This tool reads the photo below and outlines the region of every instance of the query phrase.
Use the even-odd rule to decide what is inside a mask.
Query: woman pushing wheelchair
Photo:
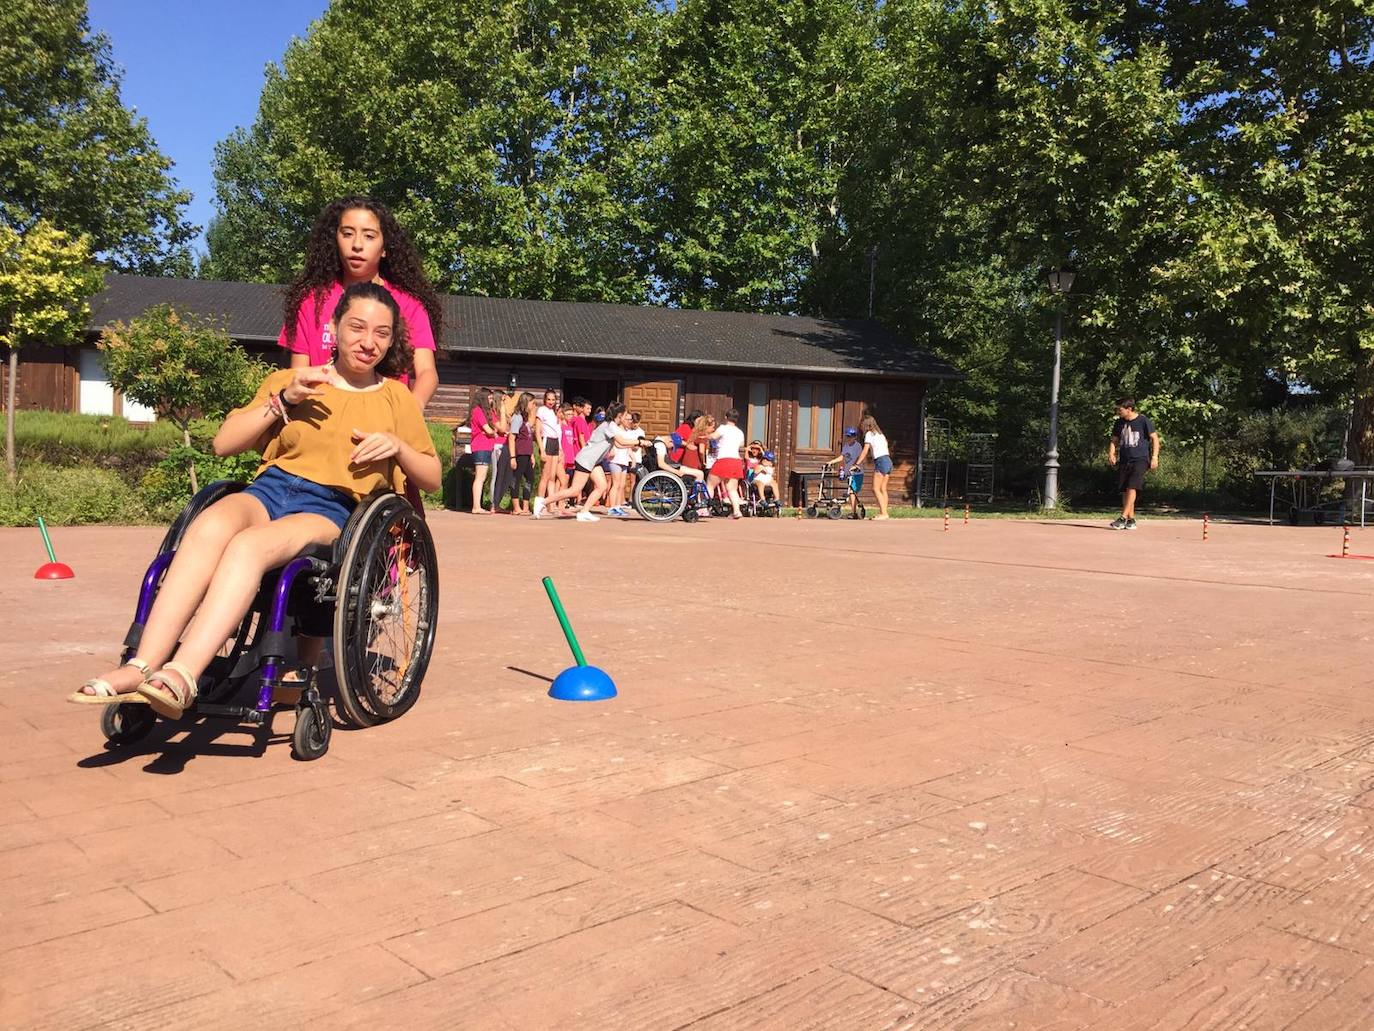
[[[347,287],[332,314],[337,353],[333,365],[280,370],[265,378],[252,402],[228,415],[213,441],[216,455],[233,455],[257,448],[264,460],[250,486],[216,502],[192,523],[166,574],[144,628],[137,654],[118,669],[87,681],[69,700],[104,705],[146,700],[159,715],[176,719],[195,702],[198,679],[247,614],[264,575],[312,545],[333,543],[359,500],[380,489],[402,492],[407,479],[426,491],[440,487],[441,466],[418,405],[409,390],[392,377],[410,368],[412,353],[397,303],[387,288],[368,282]]]

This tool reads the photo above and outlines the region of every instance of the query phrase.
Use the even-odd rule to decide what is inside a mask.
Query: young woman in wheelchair
[[[333,314],[337,353],[333,365],[284,369],[267,376],[250,404],[229,414],[212,443],[219,456],[259,449],[264,460],[250,486],[213,504],[191,524],[164,578],[141,637],[138,654],[120,668],[86,682],[70,699],[78,703],[111,704],[145,700],[164,717],[177,718],[196,700],[198,678],[247,614],[265,574],[291,560],[309,545],[333,543],[359,500],[381,489],[402,492],[407,478],[423,490],[438,490],[442,469],[415,398],[394,376],[410,367],[412,353],[397,303],[385,287],[363,282],[345,290]]]

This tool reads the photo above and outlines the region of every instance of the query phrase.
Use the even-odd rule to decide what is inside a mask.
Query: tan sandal
[[[146,700],[138,693],[138,689],[126,692],[116,692],[110,683],[102,678],[93,678],[84,682],[78,690],[68,697],[69,702],[77,704],[94,704],[103,705],[137,703],[142,703]],[[120,666],[134,668],[146,678],[150,672],[149,664],[134,656]]]
[[[175,662],[168,662],[158,672],[151,675],[138,687],[138,692],[159,715],[169,719],[179,719],[194,702],[198,693],[198,679],[185,666]],[[177,684],[167,676],[168,671],[175,674],[182,682]]]

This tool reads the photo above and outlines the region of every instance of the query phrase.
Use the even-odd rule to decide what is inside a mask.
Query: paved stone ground
[[[0,1025],[13,1028],[377,1027],[436,1028],[1225,1028],[1368,1029],[1374,1002],[1374,711],[1369,665],[1374,562],[1328,560],[1340,531],[1219,525],[1205,545],[1194,522],[1152,522],[1133,536],[1070,523],[894,521],[883,523],[533,524],[439,513],[432,518],[442,557],[441,643],[419,707],[392,726],[335,734],[330,754],[312,765],[291,761],[284,736],[255,757],[247,735],[199,731],[120,752],[104,749],[93,710],[64,704],[63,695],[106,664],[127,623],[137,578],[161,531],[117,528],[57,530],[56,544],[79,578],[59,585],[27,579],[42,557],[35,532],[0,530],[6,626],[0,651]],[[538,580],[554,574],[591,658],[617,676],[620,698],[597,706],[550,702],[543,681],[569,662]],[[1355,535],[1355,551],[1374,551],[1373,529]]]

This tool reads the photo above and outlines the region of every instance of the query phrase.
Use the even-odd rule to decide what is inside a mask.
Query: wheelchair
[[[226,719],[271,733],[272,716],[293,707],[297,713],[291,752],[296,759],[313,760],[327,753],[333,726],[329,710],[310,671],[296,664],[295,635],[332,638],[340,717],[362,729],[397,718],[415,705],[433,650],[438,610],[438,579],[434,542],[425,522],[402,496],[382,492],[360,501],[333,545],[316,545],[265,576],[243,622],[199,679],[197,699],[181,718],[186,722],[199,718]],[[189,526],[209,505],[244,488],[242,483],[220,480],[200,490],[173,522],[143,577],[134,618],[123,643],[122,660],[135,656],[159,586]],[[101,728],[110,745],[138,742],[153,729],[159,717],[146,703],[122,703],[104,708]],[[300,672],[300,681],[283,681],[283,672]]]
[[[637,468],[635,485],[631,494],[631,505],[641,517],[651,522],[671,522],[680,517],[689,522],[694,521],[696,516],[695,507],[689,510],[688,501],[692,491],[687,481],[667,458],[667,443],[660,438],[655,438],[650,445],[644,448],[641,463]]]
[[[747,486],[741,486],[745,496],[741,506],[742,513],[747,516],[758,517],[778,517],[781,512],[781,504],[776,495],[766,499],[752,478],[747,481]]]

